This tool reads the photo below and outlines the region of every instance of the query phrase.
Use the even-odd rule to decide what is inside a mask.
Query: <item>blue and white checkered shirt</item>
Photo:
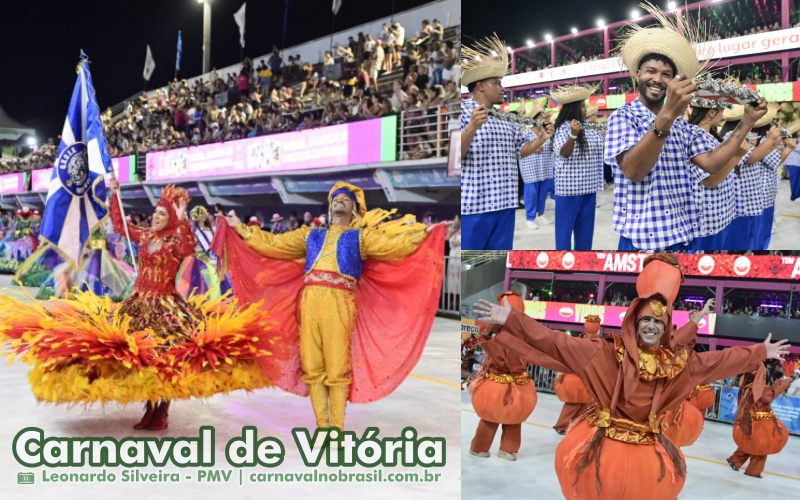
[[[765,209],[774,206],[781,175],[778,173],[781,154],[781,148],[777,147],[768,153],[758,164],[762,167],[763,176],[762,181],[762,207]]]
[[[520,169],[524,183],[528,184],[540,182],[553,177],[553,157],[552,140],[548,139],[544,144],[541,151],[520,159]],[[523,133],[526,141],[530,141],[535,140],[536,134],[527,127]]]
[[[672,245],[691,241],[699,228],[699,215],[691,200],[692,187],[710,175],[698,168],[690,159],[695,156],[716,149],[717,141],[707,142],[699,139],[692,142],[687,120],[680,118],[675,120],[654,167],[641,182],[633,182],[625,176],[619,167],[616,157],[634,147],[650,129],[656,116],[637,99],[620,108],[611,115],[605,140],[605,162],[612,166],[615,181],[614,204],[614,230],[630,239],[635,247],[645,250],[661,250]]]
[[[735,174],[732,170],[727,177],[716,187],[710,188],[703,186],[702,182],[695,184],[692,194],[692,202],[701,214],[701,224],[695,237],[711,236],[718,233],[728,225],[736,216],[735,187]],[[689,124],[690,132],[693,136],[692,141],[699,140],[717,143],[716,139],[710,133],[695,125]],[[696,139],[695,135],[704,135],[703,139]]]
[[[555,194],[559,196],[576,196],[594,193],[603,189],[603,137],[596,129],[584,129],[587,146],[583,147],[576,139],[572,154],[568,157],[564,157],[559,153],[566,142],[571,131],[569,123],[563,123],[555,132],[552,139],[556,162],[555,179]]]
[[[789,166],[793,166],[800,167],[800,144],[794,149],[792,150],[785,161],[785,165]]]
[[[490,116],[476,133],[462,162],[461,183],[461,215],[469,215],[497,211],[517,207],[519,203],[518,194],[518,154],[526,141],[516,124]],[[477,102],[470,98],[461,102],[461,130],[468,125]]]
[[[742,158],[737,167],[739,171],[735,181],[736,211],[737,217],[760,215],[763,210],[762,201],[762,195],[761,191],[762,187],[761,175],[762,171],[757,161],[754,165],[747,165],[747,161],[755,148],[752,145],[748,151]]]

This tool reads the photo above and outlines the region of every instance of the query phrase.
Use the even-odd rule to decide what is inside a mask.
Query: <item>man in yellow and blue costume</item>
[[[297,394],[310,396],[318,427],[344,428],[346,401],[361,402],[373,401],[390,393],[407,375],[420,356],[436,309],[443,271],[443,226],[427,227],[413,221],[413,215],[385,223],[391,213],[380,209],[367,212],[364,190],[352,184],[337,181],[328,194],[330,227],[326,228],[303,227],[287,233],[273,234],[244,224],[233,214],[226,221],[242,239],[231,238],[219,230],[213,246],[230,270],[235,294],[241,301],[264,302],[272,318],[279,320],[287,342],[299,345],[299,370],[288,364],[281,388]],[[389,329],[387,318],[393,321]]]

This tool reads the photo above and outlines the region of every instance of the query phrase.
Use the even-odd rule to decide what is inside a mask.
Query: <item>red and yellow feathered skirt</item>
[[[34,394],[39,400],[56,403],[104,403],[113,401],[123,403],[205,397],[240,389],[249,390],[270,386],[281,376],[281,362],[287,355],[266,314],[258,303],[240,308],[235,299],[224,297],[192,296],[187,302],[176,294],[152,294],[136,292],[123,303],[115,304],[107,297],[84,292],[67,299],[52,299],[45,302],[23,301],[7,296],[0,296],[0,340],[8,343],[10,355],[34,366],[29,378]]]

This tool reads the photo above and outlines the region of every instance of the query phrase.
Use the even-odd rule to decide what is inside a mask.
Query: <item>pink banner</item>
[[[221,143],[210,144],[161,152],[149,153],[146,158],[146,177],[148,181],[166,181],[189,178],[204,178],[265,173],[277,171],[298,170],[342,166],[381,161],[382,135],[381,131],[382,119],[374,119],[365,121],[287,133],[270,135]]]
[[[624,317],[627,311],[627,307],[617,306],[537,301],[525,301],[525,310],[526,314],[537,320],[554,322],[583,324],[586,315],[598,315],[601,320],[601,325],[620,329]],[[700,322],[698,333],[706,335],[714,335],[716,317],[716,313],[710,313]],[[679,328],[689,321],[689,311],[673,311],[673,323]]]
[[[115,173],[116,177],[120,184],[128,184],[135,181],[136,179],[132,177],[132,171],[135,167],[135,156],[131,155],[117,158],[112,158],[112,167]]]
[[[12,173],[8,174],[0,175],[0,195],[21,193],[25,191],[25,173]]]
[[[31,187],[31,191],[36,192],[47,192],[49,188],[49,184],[53,168],[45,168],[31,171],[32,176]]]

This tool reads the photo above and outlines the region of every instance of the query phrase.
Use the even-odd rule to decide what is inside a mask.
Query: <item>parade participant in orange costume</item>
[[[479,341],[484,350],[485,355],[480,372],[470,387],[473,407],[480,418],[470,449],[472,455],[483,457],[490,457],[489,451],[498,427],[502,424],[502,434],[498,457],[513,461],[517,459],[517,455],[521,442],[521,425],[530,415],[535,407],[537,399],[536,389],[526,370],[527,363],[503,347],[489,341],[488,337],[482,336]],[[496,298],[502,303],[524,312],[524,302],[517,292],[503,292]]]
[[[553,427],[557,433],[562,435],[566,433],[567,428],[572,420],[576,418],[587,406],[591,401],[591,396],[583,383],[576,375],[569,373],[560,373],[557,378],[555,384],[555,391],[557,396],[564,404],[557,422]],[[600,318],[596,315],[586,315],[585,321],[583,338],[591,339],[596,338],[600,327]]]
[[[753,373],[746,373],[741,376],[738,398],[739,409],[733,430],[733,436],[738,449],[726,460],[733,470],[737,471],[749,460],[749,464],[744,474],[749,476],[761,478],[768,455],[779,453],[788,442],[788,431],[784,424],[776,416],[771,407],[771,403],[777,396],[785,391],[791,383],[792,379],[782,379],[779,370],[766,370],[763,364]],[[769,386],[765,388],[765,380]]]
[[[671,345],[672,336],[664,333],[672,331],[671,306],[677,296],[682,277],[680,267],[673,255],[657,254],[646,258],[647,265],[637,279],[637,296],[630,305],[623,321],[621,337],[613,336],[607,340],[574,338],[552,330],[509,307],[480,300],[474,307],[480,320],[505,326],[494,340],[524,358],[531,348],[551,356],[581,378],[595,402],[582,419],[574,423],[556,450],[556,470],[565,498],[675,499],[685,483],[686,465],[681,451],[663,436],[661,421],[665,411],[678,407],[696,385],[739,373],[742,367],[753,368],[766,358],[779,358],[789,352],[784,340],[772,344],[770,334],[763,343],[701,353],[695,352],[688,346]]]
[[[664,435],[677,446],[689,446],[695,442],[702,432],[704,424],[704,408],[702,411],[692,403],[691,398],[682,402],[678,409],[668,410],[663,418],[664,426]],[[676,331],[672,341],[672,345],[689,345],[694,346],[696,339],[693,334],[697,329],[684,327]],[[701,322],[706,315],[713,310],[715,300],[710,298],[706,303],[701,311],[693,311],[690,315],[690,323],[694,323],[699,328]],[[697,393],[697,387],[692,391],[693,395]],[[714,396],[713,389],[710,395]],[[710,387],[706,383],[705,387]]]

